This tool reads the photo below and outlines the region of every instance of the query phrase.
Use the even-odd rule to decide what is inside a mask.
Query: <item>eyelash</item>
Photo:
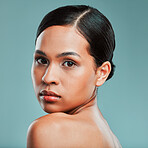
[[[72,67],[77,66],[76,62],[70,59],[65,59],[63,63],[62,64],[63,67],[70,68],[74,68]],[[45,65],[49,64],[49,62],[46,58],[42,57],[36,57],[35,59],[35,63],[36,62],[40,65]],[[64,66],[65,63],[69,63],[67,62],[72,62],[68,64],[71,64],[73,66]],[[46,61],[46,63],[43,63],[40,61],[38,60],[46,60],[44,62]]]
[[[48,60],[46,58],[42,57],[37,57],[36,59],[35,57],[35,62],[38,62],[36,63],[44,65],[48,64]],[[46,64],[44,64],[38,61],[40,60],[46,60]]]
[[[72,60],[65,60],[63,64],[61,65],[64,66],[64,64],[69,62],[70,63],[71,61],[72,66],[66,66],[64,67],[68,68],[66,67],[71,68],[78,65],[75,63],[77,62],[75,62]]]

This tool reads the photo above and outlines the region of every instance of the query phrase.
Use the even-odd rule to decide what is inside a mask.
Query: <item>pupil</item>
[[[46,60],[45,59],[41,59],[41,63],[46,64]]]
[[[74,64],[72,62],[68,62],[68,66],[72,66]]]

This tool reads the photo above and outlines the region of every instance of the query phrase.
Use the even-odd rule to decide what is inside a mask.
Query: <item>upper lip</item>
[[[40,91],[39,95],[42,96],[51,96],[62,97],[56,93],[52,91],[43,90],[41,91]]]

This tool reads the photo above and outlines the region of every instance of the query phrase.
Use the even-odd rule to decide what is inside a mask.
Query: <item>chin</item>
[[[42,108],[45,112],[50,114],[50,113],[63,112],[65,112],[63,110],[58,108],[54,106],[49,106],[51,107],[47,106],[41,106]]]
[[[73,110],[73,108],[67,109],[57,107],[53,106],[48,107],[50,106],[41,106],[43,110],[47,113],[51,114],[52,113],[62,112],[63,113],[67,113]]]

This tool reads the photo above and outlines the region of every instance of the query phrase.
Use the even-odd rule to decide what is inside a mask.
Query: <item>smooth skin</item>
[[[27,148],[111,148],[120,147],[118,140],[114,135],[110,129],[107,123],[103,117],[97,105],[96,91],[96,87],[101,86],[106,80],[111,70],[110,62],[106,61],[100,67],[96,67],[93,57],[89,53],[89,44],[85,38],[77,31],[75,27],[69,26],[53,26],[49,27],[42,32],[37,39],[33,63],[32,68],[32,79],[35,92],[37,98],[43,110],[49,114],[39,118],[33,122],[30,126],[28,130],[27,141]],[[39,94],[41,90],[53,91],[62,97],[58,101],[50,103],[40,98]]]

